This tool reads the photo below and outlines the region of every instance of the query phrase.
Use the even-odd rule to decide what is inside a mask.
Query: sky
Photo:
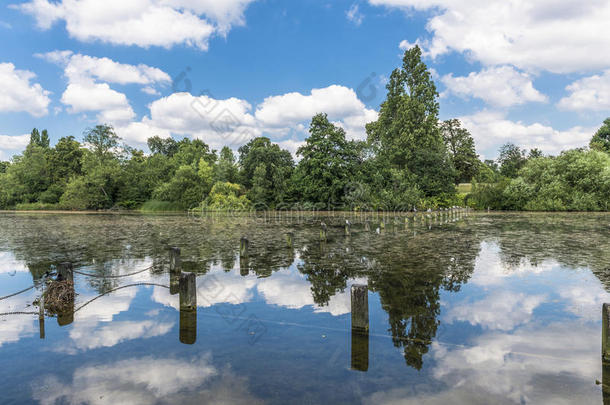
[[[610,35],[606,30],[610,15],[609,0],[411,0],[103,0],[7,0],[0,7],[0,160],[6,160],[26,148],[32,128],[48,129],[53,144],[61,137],[71,135],[80,140],[85,130],[101,123],[111,124],[126,144],[146,150],[146,139],[151,136],[200,138],[217,150],[226,144],[235,150],[254,136],[266,136],[294,153],[307,135],[308,124],[314,114],[324,111],[334,123],[344,128],[350,139],[366,139],[365,124],[375,120],[386,93],[384,86],[392,70],[400,66],[404,50],[419,44],[440,94],[440,119],[458,118],[473,135],[481,158],[496,158],[498,148],[507,141],[550,154],[585,145],[610,112]]]

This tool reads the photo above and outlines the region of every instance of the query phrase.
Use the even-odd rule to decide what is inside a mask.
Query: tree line
[[[332,123],[324,113],[317,114],[311,120],[308,137],[296,153],[298,160],[265,137],[254,138],[234,152],[226,145],[218,152],[201,140],[150,137],[147,142],[150,153],[124,145],[111,126],[98,125],[85,131],[82,144],[71,136],[63,137],[51,148],[47,131],[33,130],[25,151],[8,162],[0,162],[0,208],[93,210],[106,209],[181,210],[198,208],[212,210],[287,209],[410,210],[469,204],[477,208],[549,210],[607,210],[610,190],[610,118],[591,139],[590,147],[565,152],[556,157],[545,156],[537,149],[526,151],[513,144],[504,145],[497,160],[481,161],[476,153],[473,138],[457,119],[439,122],[438,92],[427,67],[421,58],[421,50],[417,46],[405,52],[402,65],[391,73],[387,86],[387,98],[381,105],[378,120],[366,125],[367,140],[349,140],[342,128]],[[459,193],[456,187],[460,183],[473,183],[471,192]]]

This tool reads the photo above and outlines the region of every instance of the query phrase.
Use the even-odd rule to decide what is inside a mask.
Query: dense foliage
[[[218,153],[201,140],[152,137],[147,140],[149,153],[123,145],[111,126],[101,124],[84,132],[82,144],[71,136],[63,137],[52,147],[47,130],[32,129],[29,143],[22,154],[14,157],[11,162],[0,162],[0,209],[70,209],[74,210],[131,209],[177,211],[197,208],[204,210],[295,209],[406,210],[468,204],[479,209],[536,210],[607,210],[610,196],[610,117],[591,139],[589,148],[567,151],[555,157],[545,156],[537,148],[527,151],[511,143],[501,146],[498,160],[481,161],[477,155],[473,138],[457,119],[439,122],[438,94],[430,73],[421,58],[421,50],[417,46],[405,52],[401,67],[393,71],[388,81],[386,100],[382,103],[377,121],[366,124],[367,141],[348,139],[344,129],[333,124],[322,111],[312,118],[308,136],[296,152],[297,163],[289,152],[265,137],[254,138],[238,149],[238,156],[226,145]],[[472,191],[458,194],[456,186],[462,183],[472,183]],[[459,190],[470,190],[470,184],[462,185]]]

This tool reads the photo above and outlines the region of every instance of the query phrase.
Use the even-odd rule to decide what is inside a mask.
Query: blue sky
[[[537,147],[549,154],[584,145],[610,112],[610,37],[605,31],[610,12],[609,1],[543,0],[533,3],[520,0],[364,0],[360,1],[324,0],[132,0],[13,0],[0,6],[0,83],[0,159],[6,159],[22,150],[32,127],[48,128],[53,142],[66,134],[80,138],[86,128],[102,122],[112,124],[127,143],[144,149],[147,136],[199,137],[217,149],[226,143],[235,148],[253,136],[266,135],[293,152],[306,136],[308,121],[316,112],[325,112],[353,138],[365,138],[365,123],[374,120],[385,95],[384,80],[400,63],[403,50],[416,43],[421,46],[440,93],[441,119],[460,118],[475,138],[481,157],[493,158],[499,146],[508,140],[527,148]]]

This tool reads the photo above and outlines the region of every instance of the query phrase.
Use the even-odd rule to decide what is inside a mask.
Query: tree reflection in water
[[[0,246],[25,262],[36,280],[60,262],[71,261],[75,266],[100,275],[111,275],[135,262],[150,261],[157,272],[167,270],[168,246],[180,246],[185,269],[202,275],[218,264],[228,271],[241,264],[261,279],[294,264],[310,283],[313,302],[324,307],[339,291],[344,293],[351,279],[366,279],[370,290],[379,294],[382,308],[389,315],[389,329],[395,346],[403,349],[406,364],[418,370],[423,367],[423,357],[438,334],[441,291],[456,292],[471,278],[482,241],[495,241],[499,247],[502,264],[508,271],[524,262],[534,267],[547,260],[553,260],[564,266],[574,268],[589,267],[610,292],[610,231],[607,214],[516,214],[476,215],[466,221],[436,226],[430,230],[418,229],[416,236],[411,229],[377,235],[374,231],[365,232],[364,223],[353,221],[350,237],[345,236],[342,217],[330,217],[323,219],[328,227],[328,242],[319,242],[319,217],[293,223],[266,223],[250,218],[187,218],[175,215],[161,216],[126,215],[79,215],[3,214],[0,218]],[[119,279],[87,279],[93,289],[102,294],[118,286]],[[239,261],[239,239],[246,234],[250,241],[249,255]],[[289,245],[284,238],[287,232],[295,234]]]

